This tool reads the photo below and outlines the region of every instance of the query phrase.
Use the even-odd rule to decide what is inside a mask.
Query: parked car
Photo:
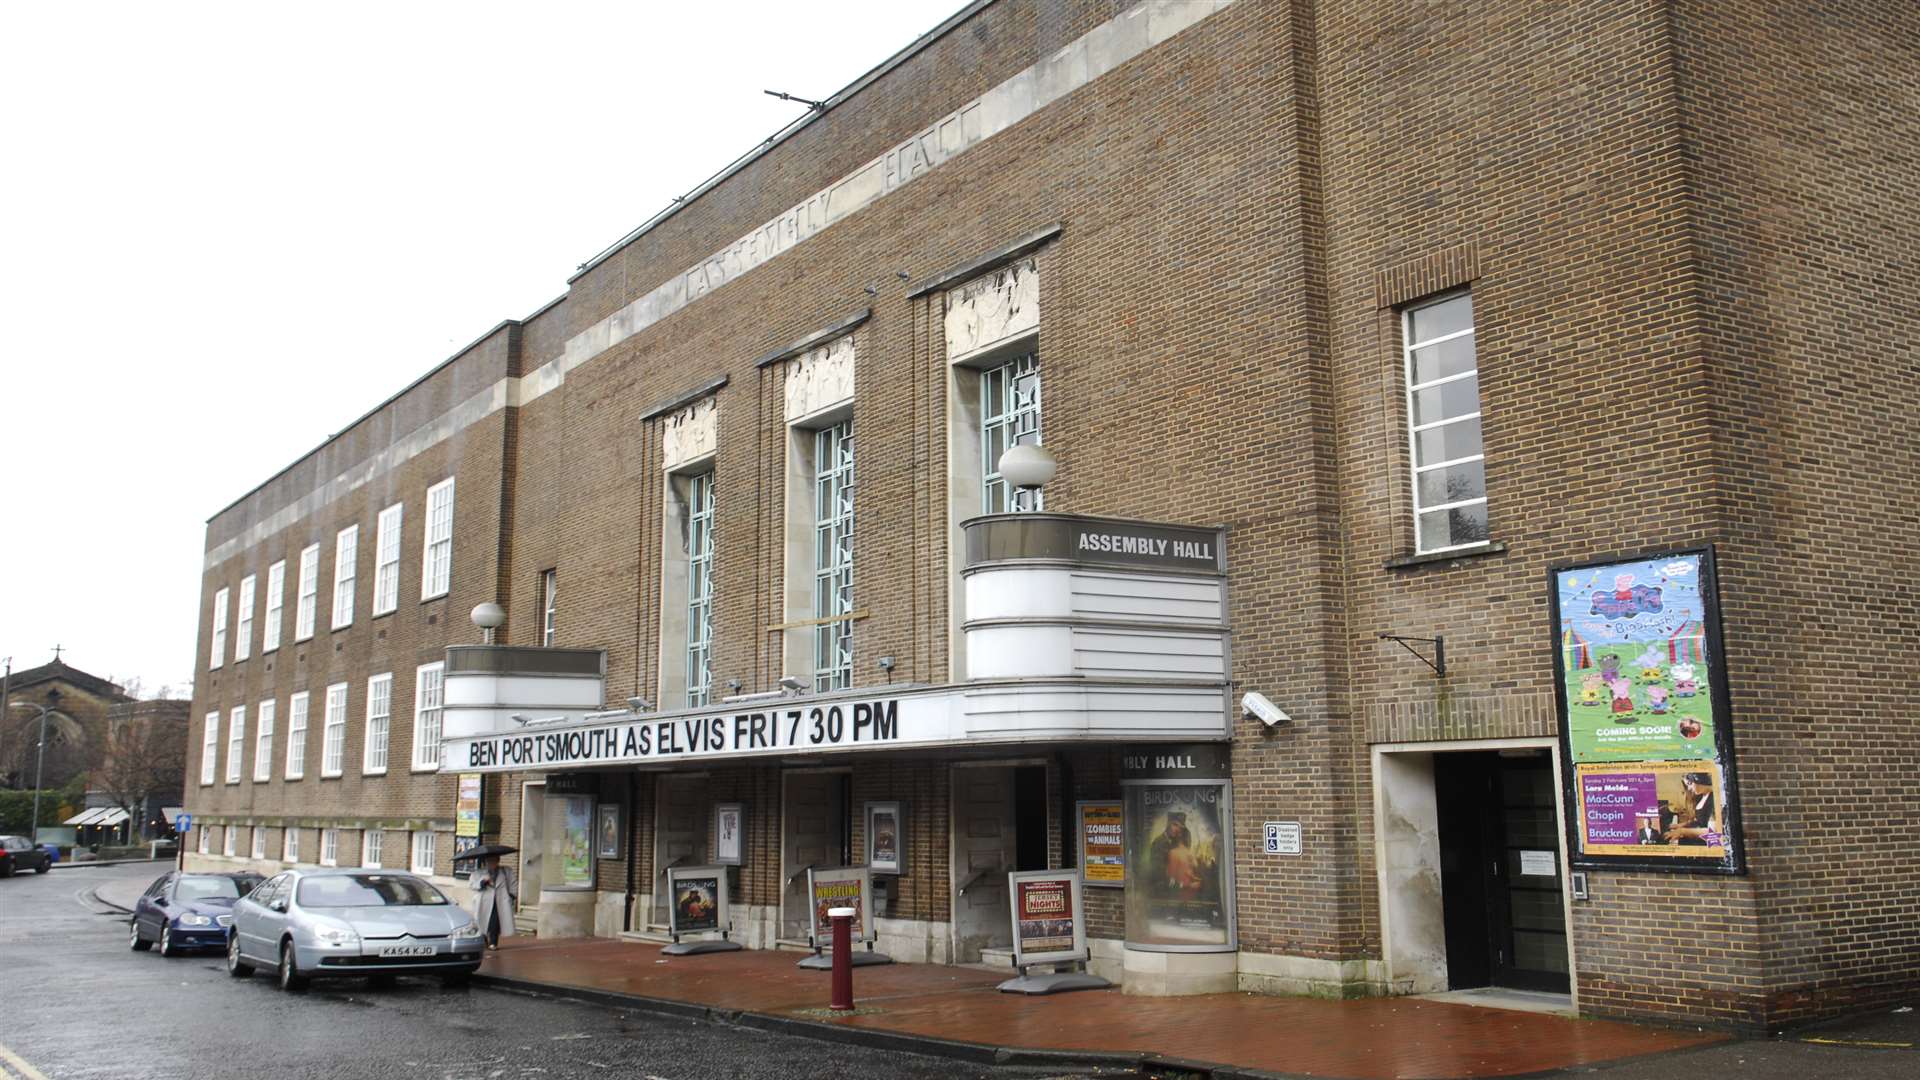
[[[295,869],[273,876],[233,906],[233,932],[227,943],[227,971],[232,977],[246,977],[257,967],[273,967],[282,990],[303,990],[314,977],[434,974],[450,985],[462,983],[478,968],[484,953],[484,937],[472,917],[426,880],[412,874],[366,869]]]
[[[19,871],[30,869],[43,874],[51,870],[52,860],[44,850],[36,847],[25,837],[14,835],[0,836],[0,877],[8,877]]]
[[[251,873],[188,873],[175,871],[161,876],[138,898],[130,923],[130,949],[145,952],[158,942],[162,956],[172,956],[193,948],[224,948],[232,920],[232,905],[264,880],[263,875]]]

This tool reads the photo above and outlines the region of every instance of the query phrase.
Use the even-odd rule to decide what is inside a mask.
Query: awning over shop
[[[180,814],[184,812],[184,807],[170,806],[162,807],[162,813],[166,824],[170,827],[177,827],[177,819]]]
[[[129,815],[122,809],[115,807],[96,807],[84,811],[66,820],[63,824],[73,826],[111,827],[126,821]]]

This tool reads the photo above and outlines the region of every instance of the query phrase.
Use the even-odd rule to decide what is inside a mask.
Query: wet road
[[[111,878],[148,881],[165,871],[162,865],[133,865],[0,879],[0,1079],[139,1078],[143,1080],[271,1076],[275,1080],[425,1078],[453,1080],[570,1080],[577,1077],[688,1080],[707,1078],[934,1078],[1035,1076],[1025,1070],[992,1070],[944,1059],[861,1048],[483,988],[448,990],[431,981],[404,979],[387,988],[371,988],[362,979],[319,984],[305,994],[282,994],[267,978],[231,979],[216,953],[169,959],[128,950],[126,916],[90,899],[91,890]]]

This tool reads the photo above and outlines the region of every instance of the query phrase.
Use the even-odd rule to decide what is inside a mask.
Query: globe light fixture
[[[1031,490],[1042,488],[1053,478],[1057,469],[1056,459],[1044,446],[1037,444],[1017,444],[1004,452],[998,463],[998,469],[1002,477],[1016,489]]]
[[[494,602],[488,601],[475,606],[470,613],[471,622],[483,631],[483,643],[493,645],[495,632],[505,622],[506,614],[502,606]]]

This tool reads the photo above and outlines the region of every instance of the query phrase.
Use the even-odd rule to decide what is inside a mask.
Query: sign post
[[[854,967],[894,963],[891,957],[873,950],[876,933],[873,917],[873,889],[871,868],[862,867],[809,868],[807,874],[810,915],[810,932],[814,953],[798,962],[798,968],[829,971],[842,954]],[[843,950],[834,935],[835,927],[831,912],[838,909],[849,909],[850,935]],[[855,951],[850,944],[855,939],[865,942],[866,950]],[[823,955],[823,944],[832,948],[833,956]]]
[[[676,956],[741,950],[742,946],[730,940],[731,926],[726,868],[721,866],[672,867],[667,870],[669,895],[668,922],[672,943],[661,948],[662,955]],[[719,933],[719,938],[704,937],[683,942],[682,935],[710,933]]]
[[[1078,870],[1018,871],[1008,874],[1015,966],[1019,975],[998,985],[1002,992],[1037,994],[1110,987],[1109,981],[1082,970],[1090,957],[1086,939],[1081,875]],[[1028,974],[1029,966],[1055,964],[1053,973]],[[1067,971],[1057,970],[1060,964],[1071,965]]]
[[[184,854],[187,836],[191,829],[192,823],[192,818],[190,814],[183,812],[176,816],[177,854],[177,869],[184,870]]]

